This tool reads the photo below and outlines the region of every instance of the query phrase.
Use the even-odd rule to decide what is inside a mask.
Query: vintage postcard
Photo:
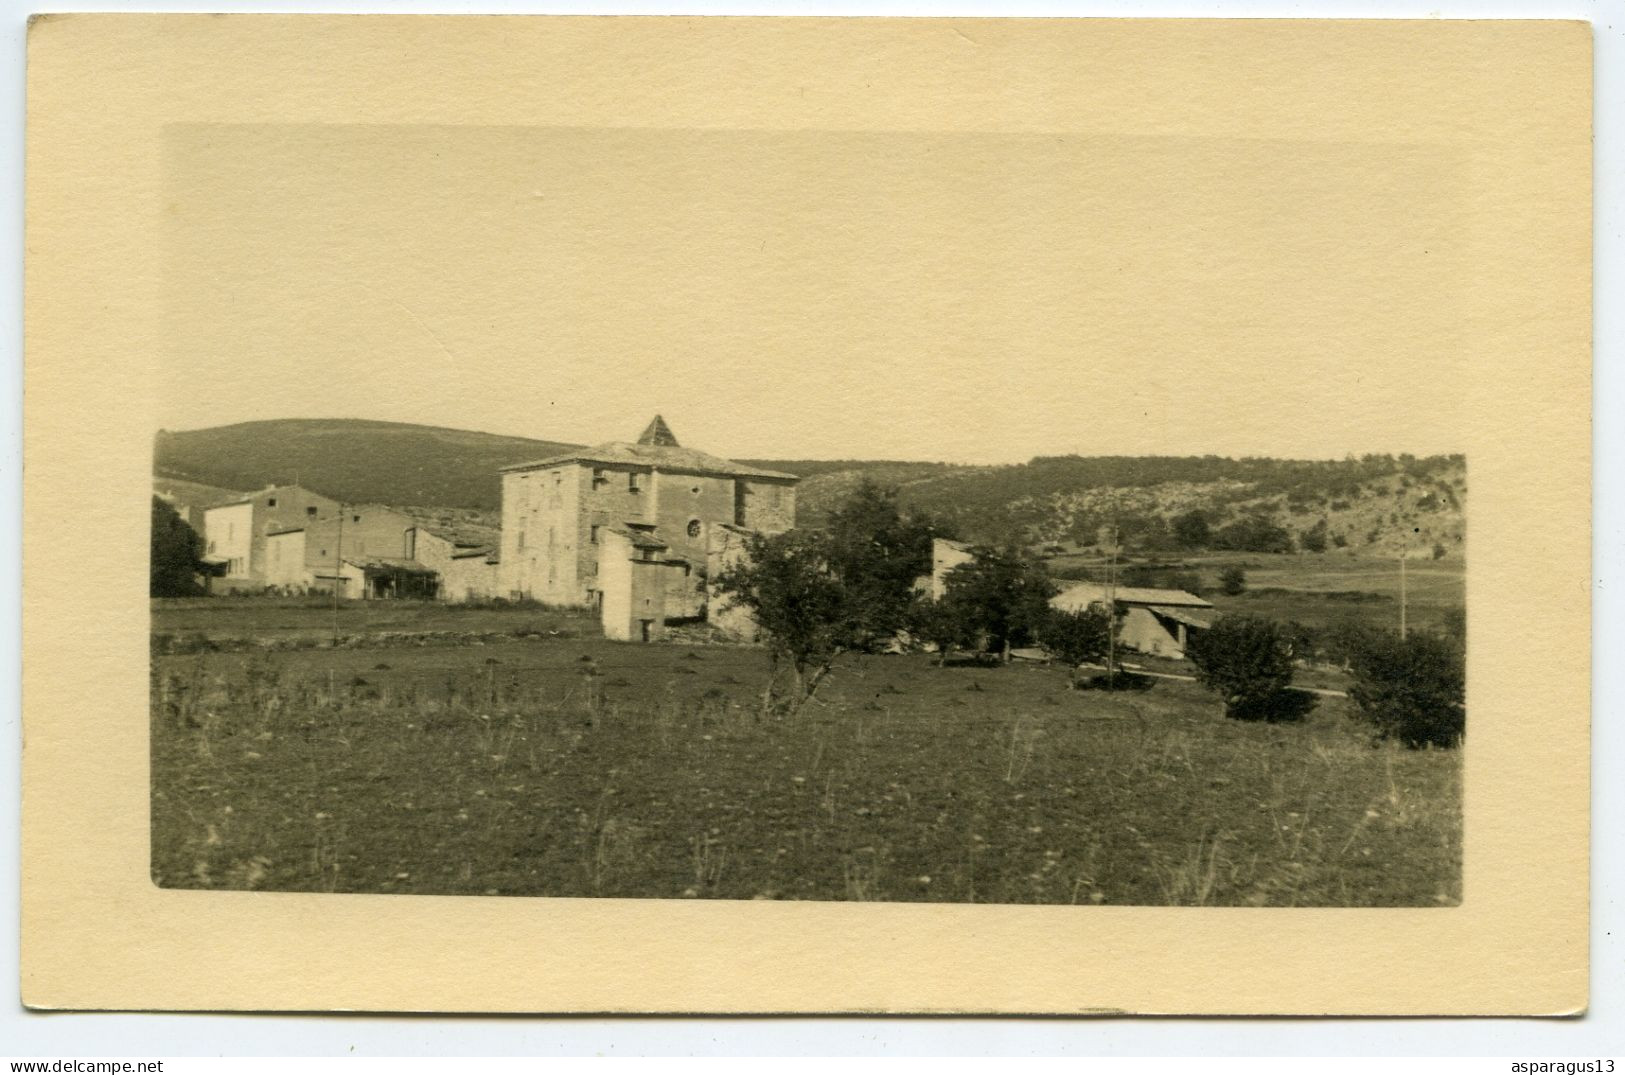
[[[28,157],[23,998],[38,1008],[619,1012],[1572,1014],[1587,1005],[1591,35],[1579,23],[50,15],[31,26]]]

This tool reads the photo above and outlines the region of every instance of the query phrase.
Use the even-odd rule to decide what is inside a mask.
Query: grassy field
[[[1227,597],[1215,587],[1205,595],[1221,613],[1236,612],[1298,622],[1318,630],[1351,621],[1371,626],[1398,628],[1400,616],[1400,582],[1398,561],[1382,558],[1353,558],[1337,552],[1320,555],[1245,555],[1217,561],[1196,561],[1204,575],[1217,580],[1219,572],[1231,563],[1241,563],[1246,574],[1247,593]],[[1411,628],[1443,630],[1448,613],[1465,607],[1465,564],[1458,557],[1439,560],[1413,560],[1406,564],[1405,597],[1407,623]]]
[[[470,605],[412,601],[340,601],[335,609],[330,601],[318,598],[221,597],[152,600],[151,627],[153,635],[175,641],[182,649],[202,641],[217,643],[248,642],[270,648],[330,643],[336,630],[340,638],[352,641],[424,636],[450,638],[462,635],[569,636],[598,632],[595,620],[578,610],[553,609],[536,605]]]
[[[1339,551],[1322,554],[1278,554],[1244,553],[1199,555],[1177,560],[1177,571],[1196,574],[1202,581],[1202,595],[1222,613],[1244,613],[1300,623],[1319,630],[1347,622],[1398,628],[1400,612],[1400,582],[1398,561],[1387,557],[1353,556]],[[1465,608],[1465,562],[1457,556],[1437,560],[1414,559],[1407,562],[1405,586],[1408,626],[1424,629],[1442,629],[1451,611]],[[1098,556],[1060,556],[1050,561],[1052,568],[1063,573],[1081,568],[1097,573],[1104,569]],[[1244,569],[1247,591],[1232,597],[1220,592],[1220,573],[1232,566]]]
[[[1069,692],[1059,667],[935,668],[925,656],[846,657],[818,701],[795,720],[760,719],[756,705],[767,669],[763,651],[746,647],[620,644],[564,634],[581,628],[568,614],[528,610],[562,633],[483,644],[189,653],[155,657],[152,680],[153,878],[160,886],[308,891],[754,899],[965,901],[1009,903],[1438,906],[1459,902],[1461,830],[1459,754],[1374,745],[1343,699],[1325,698],[1302,725],[1241,724],[1221,717],[1217,701],[1193,683],[1162,679],[1141,693]],[[359,628],[398,616],[435,631],[458,611],[404,605],[354,610]],[[204,609],[166,608],[155,611],[155,629],[207,631],[241,618]],[[256,613],[264,631],[320,630],[307,609],[269,607]]]

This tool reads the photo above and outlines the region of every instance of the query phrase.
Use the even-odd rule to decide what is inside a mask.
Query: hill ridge
[[[1465,460],[1460,456],[1367,455],[1336,460],[1302,460],[1208,455],[1098,456],[1038,455],[1026,463],[981,465],[895,460],[743,459],[739,462],[800,475],[797,513],[802,525],[817,525],[843,496],[865,479],[896,487],[904,506],[928,512],[946,529],[970,540],[1081,548],[1093,545],[1101,528],[1115,523],[1127,543],[1144,549],[1173,548],[1178,517],[1199,510],[1214,529],[1247,524],[1257,531],[1246,540],[1324,543],[1331,548],[1391,550],[1416,546],[1454,553],[1464,540]],[[394,421],[328,419],[262,419],[190,431],[160,431],[155,437],[154,476],[222,489],[252,489],[293,481],[337,499],[492,513],[500,506],[499,468],[575,449],[576,443]]]

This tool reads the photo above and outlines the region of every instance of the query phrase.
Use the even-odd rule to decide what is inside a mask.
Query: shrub
[[[906,628],[916,641],[933,645],[937,648],[939,666],[946,667],[955,648],[969,647],[975,644],[975,628],[960,605],[946,601],[934,601],[924,598],[916,601],[910,608]]]
[[[1221,572],[1220,577],[1221,590],[1225,594],[1231,596],[1238,596],[1247,590],[1245,570],[1238,566],[1232,566]]]
[[[1075,690],[1079,685],[1080,667],[1087,662],[1103,661],[1107,658],[1115,625],[1112,616],[1102,607],[1093,606],[1077,611],[1050,608],[1039,624],[1038,639],[1047,650],[1071,669],[1070,687]]]
[[[1273,620],[1249,616],[1221,616],[1210,629],[1192,635],[1185,653],[1195,666],[1198,681],[1221,696],[1228,716],[1238,719],[1261,720],[1295,719],[1302,716],[1301,702],[1280,697],[1292,681],[1294,653],[1290,634]]]
[[[1288,531],[1265,515],[1254,514],[1227,525],[1213,534],[1212,547],[1225,550],[1276,553],[1291,552],[1293,547],[1292,537]]]
[[[970,631],[986,639],[988,648],[1008,655],[1009,648],[1032,639],[1048,610],[1055,588],[1041,564],[1026,557],[1016,547],[999,550],[984,547],[973,550],[975,558],[952,569],[947,575],[944,602],[954,607]]]
[[[1416,632],[1402,638],[1395,630],[1367,631],[1352,654],[1351,667],[1355,680],[1350,697],[1383,738],[1395,739],[1410,747],[1458,745],[1465,732],[1465,685],[1464,648],[1454,640],[1427,632]]]
[[[1170,522],[1174,539],[1181,546],[1188,548],[1201,548],[1206,546],[1211,539],[1212,534],[1211,525],[1206,512],[1196,509],[1177,516]]]
[[[192,596],[200,592],[193,575],[199,570],[203,543],[201,538],[173,507],[155,495],[152,499],[151,516],[150,596],[163,598]]]

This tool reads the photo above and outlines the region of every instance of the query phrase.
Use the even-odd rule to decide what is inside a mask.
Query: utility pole
[[[1406,574],[1406,555],[1402,552],[1400,557],[1400,636],[1403,641],[1406,637],[1407,631],[1407,597]]]
[[[1106,589],[1106,610],[1108,618],[1108,692],[1115,687],[1115,564],[1118,547],[1118,529],[1115,521],[1111,528],[1110,540],[1108,548],[1108,559]]]
[[[343,519],[347,507],[342,502],[338,505],[337,538],[335,546],[335,568],[332,586],[332,639],[334,648],[338,647],[339,635],[339,588],[343,580],[342,571],[342,553]]]

